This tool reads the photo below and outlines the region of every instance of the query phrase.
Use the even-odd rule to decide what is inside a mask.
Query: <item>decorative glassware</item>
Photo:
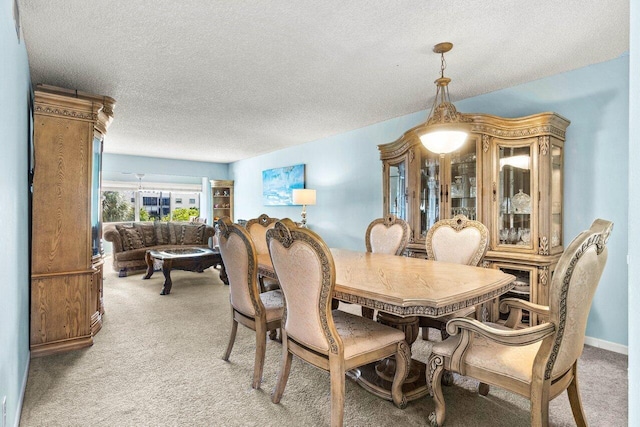
[[[514,208],[514,213],[522,213],[527,214],[531,213],[531,200],[530,196],[524,193],[522,189],[520,189],[519,192],[512,197],[512,204]]]
[[[499,239],[501,243],[507,243],[507,242],[509,231],[507,228],[504,228],[499,230]]]

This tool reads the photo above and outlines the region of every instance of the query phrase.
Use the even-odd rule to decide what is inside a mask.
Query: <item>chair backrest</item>
[[[450,219],[445,219],[437,222],[428,230],[426,238],[426,249],[428,259],[434,260],[475,266],[479,265],[487,251],[489,244],[489,235],[487,227],[479,221],[469,220],[465,215],[457,215]]]
[[[285,297],[286,304],[283,326],[287,336],[308,347],[323,354],[338,353],[342,346],[341,340],[335,329],[331,312],[332,293],[335,286],[335,265],[329,249],[321,238],[311,230],[297,227],[294,222],[287,218],[277,222],[274,228],[267,231],[267,242],[274,269]]]
[[[248,316],[258,316],[265,309],[260,297],[257,281],[257,254],[252,240],[247,231],[242,227],[232,223],[228,217],[217,220],[217,233],[220,251],[224,264],[229,283],[231,304],[235,309]]]
[[[613,227],[613,223],[600,219],[596,219],[589,229],[578,235],[567,248],[559,260],[553,275],[549,291],[549,299],[550,321],[556,325],[555,340],[548,359],[545,374],[546,379],[562,373],[569,369],[582,353],[588,315],[595,292],[607,260],[607,251],[606,244]]]
[[[252,238],[258,254],[268,254],[268,248],[266,242],[266,234],[267,230],[273,228],[278,220],[277,218],[272,218],[265,214],[261,214],[258,218],[251,219],[246,222],[245,227]]]
[[[401,255],[408,243],[410,234],[410,227],[407,222],[392,215],[389,215],[385,217],[376,219],[370,223],[366,231],[365,238],[366,249],[368,252]]]

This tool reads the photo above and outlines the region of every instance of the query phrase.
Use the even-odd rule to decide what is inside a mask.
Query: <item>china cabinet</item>
[[[442,156],[428,152],[421,143],[419,137],[425,125],[421,124],[409,130],[396,141],[378,146],[383,167],[383,215],[393,214],[409,222],[412,232],[406,255],[426,258],[425,239],[427,231],[436,221],[462,214],[482,222],[489,229],[491,242],[484,263],[485,267],[499,268],[517,277],[516,286],[509,296],[516,296],[544,305],[548,299],[547,287],[556,264],[563,251],[563,170],[565,133],[570,121],[554,113],[541,113],[521,118],[504,118],[483,114],[466,114],[469,136],[464,146],[455,152]],[[490,318],[498,318],[497,301],[488,311]]]
[[[230,180],[211,180],[212,194],[212,209],[214,221],[222,217],[226,216],[231,218],[233,222],[233,200],[234,198],[233,193],[234,181]]]
[[[35,90],[34,129],[35,165],[33,183],[31,279],[30,349],[32,357],[72,350],[92,345],[94,336],[101,328],[104,311],[103,298],[103,255],[100,192],[101,182],[101,165],[103,142],[107,129],[112,120],[115,101],[111,98],[39,84]]]

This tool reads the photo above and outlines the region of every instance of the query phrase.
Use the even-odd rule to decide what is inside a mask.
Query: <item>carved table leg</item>
[[[419,322],[417,317],[406,317],[404,318],[380,312],[377,317],[377,322],[399,329],[405,333],[405,340],[410,348],[416,340],[419,332]],[[379,363],[376,367],[376,372],[379,376],[387,381],[392,381],[395,374],[395,358],[387,358]],[[419,368],[412,362],[405,383],[414,383],[420,376]]]
[[[382,361],[363,366],[352,372],[358,382],[361,386],[374,394],[387,400],[392,400],[391,391],[391,386],[395,372],[395,358],[391,357]],[[426,396],[429,392],[426,382],[426,369],[425,364],[417,360],[411,359],[410,370],[402,387],[402,390],[406,397],[407,401],[412,401]],[[403,318],[382,312],[379,312],[378,317],[379,322],[395,327],[401,330],[405,333],[405,339],[409,347],[415,342],[419,332],[419,323],[417,317],[407,317]]]
[[[165,279],[165,280],[162,291],[161,291],[160,295],[166,295],[170,294],[171,289],[172,285],[172,281],[170,275],[171,270],[172,266],[172,260],[170,259],[165,259],[167,260],[163,260],[163,266],[162,268]]]
[[[147,267],[146,275],[142,278],[144,279],[148,279],[153,275],[154,269],[154,263],[149,251],[147,251],[145,255],[145,260]]]

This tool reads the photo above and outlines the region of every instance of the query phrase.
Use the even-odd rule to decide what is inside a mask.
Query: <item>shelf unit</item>
[[[428,230],[436,221],[463,214],[486,225],[490,233],[490,247],[484,262],[485,267],[503,269],[529,282],[530,294],[514,292],[510,294],[541,304],[548,303],[548,284],[563,250],[563,175],[565,134],[570,121],[554,113],[542,113],[520,118],[505,118],[482,114],[466,114],[469,137],[461,149],[441,157],[426,150],[418,137],[425,131],[426,124],[419,125],[407,131],[396,141],[378,146],[382,162],[383,180],[383,215],[394,214],[410,223],[412,231],[407,256],[426,257],[425,239]],[[499,318],[498,306],[496,302],[488,308],[489,319]],[[539,320],[532,316],[531,323],[535,324]]]
[[[230,180],[211,180],[212,196],[212,213],[214,222],[221,217],[229,217],[233,222],[234,218],[233,210],[234,200],[234,181]]]

